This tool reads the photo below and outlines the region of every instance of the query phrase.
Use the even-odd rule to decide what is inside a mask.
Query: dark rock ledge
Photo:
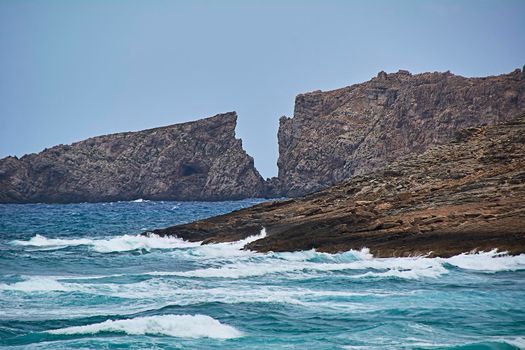
[[[248,244],[245,248],[261,252],[306,250],[314,248],[324,252],[337,252],[366,247],[376,256],[404,256],[426,254],[445,257],[472,251],[498,249],[514,254],[525,253],[525,114],[505,124],[465,129],[457,133],[455,141],[447,145],[436,146],[417,156],[402,158],[373,173],[357,176],[344,183],[305,197],[288,200],[269,202],[197,222],[155,230],[154,234],[178,236],[190,241],[203,241],[203,244],[238,240],[259,233],[264,226],[268,236]]]

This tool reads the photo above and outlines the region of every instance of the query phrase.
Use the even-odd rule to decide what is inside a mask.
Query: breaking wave
[[[30,277],[23,281],[10,284],[0,284],[0,291],[15,291],[28,293],[39,292],[80,292],[88,294],[131,299],[148,299],[158,301],[164,300],[172,305],[189,305],[197,303],[216,302],[226,303],[257,302],[269,302],[295,304],[301,305],[311,302],[318,302],[327,298],[336,297],[343,298],[366,297],[385,297],[403,295],[405,293],[375,290],[369,290],[365,292],[360,292],[344,290],[318,290],[307,288],[271,287],[260,287],[255,294],[251,287],[245,287],[241,285],[236,285],[232,287],[219,287],[202,289],[188,288],[180,288],[175,280],[154,278],[136,283],[116,283],[112,282],[104,283],[88,282],[84,279],[82,283],[70,282],[68,278],[35,276]]]
[[[26,241],[17,240],[10,242],[14,245],[41,248],[44,250],[51,250],[84,245],[90,247],[95,251],[102,253],[123,252],[136,250],[169,249],[194,247],[200,245],[200,242],[191,243],[175,237],[162,237],[152,234],[146,236],[142,235],[124,235],[106,239],[89,239],[85,238],[79,239],[52,239],[38,234]]]
[[[205,260],[212,259],[222,259],[253,256],[255,253],[251,251],[243,249],[247,244],[266,237],[266,230],[263,228],[259,234],[250,236],[242,240],[231,242],[226,242],[213,244],[199,245],[193,249],[183,252],[187,258],[193,258]]]
[[[149,200],[145,200],[145,199],[140,198],[138,199],[130,201],[133,203],[143,203],[150,202]]]
[[[514,256],[510,256],[503,252],[497,252],[497,250],[493,250],[488,252],[481,252],[474,254],[465,254],[465,253],[443,260],[447,263],[462,269],[491,273],[503,271],[512,271],[525,270],[525,254]]]
[[[448,273],[451,267],[487,273],[502,271],[525,270],[525,255],[511,256],[495,250],[470,254],[462,254],[449,258],[430,258],[426,256],[390,258],[375,258],[366,248],[359,251],[352,250],[347,252],[335,254],[321,253],[314,250],[295,252],[273,253],[258,253],[242,249],[249,243],[266,237],[266,232],[263,228],[260,234],[248,237],[240,241],[203,245],[199,242],[190,242],[174,237],[162,237],[152,234],[148,236],[138,235],[125,235],[107,239],[52,239],[37,235],[26,241],[12,241],[13,245],[36,247],[46,249],[60,249],[73,246],[85,245],[98,252],[105,253],[158,249],[174,249],[173,254],[194,260],[212,260],[219,263],[212,266],[185,271],[156,271],[143,273],[152,276],[176,276],[194,278],[220,278],[237,279],[262,276],[272,274],[281,274],[292,275],[299,278],[315,274],[342,271],[356,271],[348,278],[393,278],[408,279],[435,278]]]
[[[250,254],[250,252],[241,250],[245,245],[256,240],[264,238],[266,235],[265,229],[262,229],[261,233],[236,242],[219,243],[201,246],[201,242],[189,242],[176,237],[162,237],[154,234],[144,235],[124,235],[106,239],[90,239],[86,238],[72,239],[63,239],[49,238],[38,234],[26,241],[22,240],[15,240],[10,243],[19,246],[25,246],[35,248],[40,248],[40,250],[54,250],[77,246],[89,246],[95,251],[102,253],[107,253],[131,251],[136,250],[169,249],[201,247],[190,254],[210,258],[229,256],[237,256]]]
[[[198,315],[162,315],[119,320],[107,320],[103,322],[90,325],[70,327],[46,331],[51,334],[70,335],[76,335],[93,334],[105,332],[116,333],[125,333],[131,335],[163,335],[175,337],[190,338],[204,338],[229,339],[241,337],[244,333],[231,326],[224,324],[209,316],[196,314]]]
[[[35,277],[30,277],[23,281],[10,284],[0,284],[0,290],[6,290],[26,292],[40,292],[63,291],[67,291],[71,290],[69,287],[61,283],[54,278],[50,277],[37,276]]]
[[[370,277],[396,277],[410,279],[415,279],[423,277],[437,277],[448,272],[440,260],[422,257],[416,258],[379,258],[367,257],[368,250],[361,251],[351,251],[337,257],[344,261],[339,262],[332,258],[327,259],[325,254],[319,254],[314,251],[294,253],[272,253],[266,258],[230,263],[222,266],[178,272],[160,272],[151,274],[158,275],[173,275],[185,277],[212,278],[231,278],[235,279],[261,276],[271,274],[291,274],[310,275],[318,273],[352,270],[375,270],[362,274],[350,276],[355,278]],[[355,261],[344,262],[349,259],[353,259]]]
[[[351,278],[394,278],[407,279],[436,278],[449,272],[448,267],[452,266],[460,269],[486,273],[525,270],[525,254],[511,257],[504,252],[493,251],[470,254],[462,254],[448,258],[410,257],[388,258],[374,258],[367,248],[358,251],[352,250],[347,252],[335,254],[321,253],[314,250],[296,252],[274,253],[263,254],[240,250],[245,244],[264,237],[266,233],[263,231],[260,236],[252,236],[243,241],[200,246],[186,252],[207,259],[222,258],[226,259],[221,266],[198,269],[187,271],[163,272],[152,272],[151,275],[171,275],[185,277],[210,278],[228,278],[235,279],[255,277],[271,274],[293,274],[300,277],[320,273],[352,270],[364,273],[347,276]],[[229,260],[230,256],[238,259]]]

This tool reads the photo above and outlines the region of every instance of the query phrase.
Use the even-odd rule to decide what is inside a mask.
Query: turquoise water
[[[217,203],[137,202],[61,205],[0,205],[0,347],[11,349],[381,349],[525,349],[525,256],[511,257],[490,252],[474,255],[461,255],[449,259],[409,258],[376,259],[364,250],[331,255],[313,251],[261,254],[240,250],[245,243],[259,237],[251,237],[242,242],[201,246],[174,238],[141,237],[136,234],[146,230],[190,221],[227,212],[254,204],[257,200]]]

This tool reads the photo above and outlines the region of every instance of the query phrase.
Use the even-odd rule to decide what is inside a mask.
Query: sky
[[[482,76],[506,73],[525,65],[525,1],[423,1],[285,1],[242,1],[60,0],[0,0],[0,157],[37,152],[57,144],[75,142],[89,137],[116,132],[140,130],[194,120],[229,111],[237,111],[239,116],[236,134],[249,154],[255,158],[255,165],[265,178],[276,175],[278,119],[283,115],[292,117],[295,95],[309,91],[334,89],[369,80],[382,70],[389,72],[405,69],[415,73],[430,71],[449,71],[464,76]]]

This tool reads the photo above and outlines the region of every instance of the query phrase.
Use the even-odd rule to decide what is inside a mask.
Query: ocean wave
[[[70,291],[72,288],[60,282],[56,279],[51,277],[41,276],[37,276],[35,277],[30,277],[23,281],[18,282],[10,284],[0,284],[0,290],[14,291],[29,292],[43,292],[66,291]]]
[[[204,258],[227,258],[222,260],[221,266],[216,266],[186,271],[162,271],[145,273],[154,276],[172,276],[206,278],[230,278],[234,279],[256,277],[273,274],[285,274],[291,277],[294,275],[302,277],[323,273],[351,270],[367,272],[350,276],[355,278],[380,277],[394,277],[410,279],[415,279],[423,277],[437,277],[448,272],[441,260],[437,258],[417,257],[389,258],[374,258],[367,248],[358,251],[354,250],[337,254],[320,253],[313,250],[295,252],[271,253],[258,253],[242,250],[247,241],[252,241],[264,237],[266,233],[261,231],[261,235],[250,237],[242,241],[230,243],[223,243],[197,247],[184,253],[191,254],[198,254]],[[236,259],[228,259],[233,256]]]
[[[327,272],[350,271],[363,272],[348,276],[352,278],[394,278],[407,279],[436,278],[449,272],[451,266],[465,270],[492,273],[502,271],[525,270],[525,255],[510,256],[503,252],[491,251],[457,255],[450,258],[431,258],[423,256],[388,258],[374,258],[368,249],[354,250],[335,254],[323,253],[312,250],[295,252],[259,253],[242,249],[249,243],[267,237],[264,227],[260,233],[238,241],[203,245],[199,242],[190,242],[174,237],[162,237],[152,234],[148,236],[138,235],[126,235],[103,239],[53,239],[37,235],[26,241],[11,241],[13,245],[36,247],[42,249],[61,249],[72,246],[86,245],[95,251],[102,253],[124,252],[134,250],[171,249],[175,257],[194,260],[209,260],[221,264],[188,271],[156,271],[144,273],[153,276],[176,276],[194,278],[227,278],[236,279],[262,276],[272,274],[290,274],[301,277]]]
[[[85,245],[90,247],[95,251],[102,253],[124,252],[143,249],[148,251],[154,249],[167,249],[186,248],[199,246],[201,242],[188,242],[175,237],[162,237],[152,234],[146,236],[142,235],[124,235],[106,239],[90,239],[86,238],[74,239],[58,239],[48,238],[38,234],[26,241],[16,240],[10,243],[14,245],[40,248],[44,250],[63,249],[69,247]]]
[[[175,337],[190,338],[205,338],[228,339],[241,337],[244,333],[231,326],[224,324],[209,316],[196,314],[198,315],[165,315],[142,317],[120,320],[107,320],[103,322],[89,325],[70,327],[46,331],[51,334],[72,335],[94,334],[104,332],[119,333],[125,333],[131,335],[163,335]]]
[[[54,250],[83,245],[89,246],[95,251],[102,253],[122,252],[143,249],[148,251],[154,249],[200,248],[191,251],[188,255],[196,257],[210,258],[227,257],[231,257],[252,254],[248,251],[242,250],[245,245],[266,236],[266,232],[263,228],[260,234],[251,236],[239,241],[213,244],[201,246],[201,242],[191,242],[175,237],[162,237],[154,234],[144,235],[127,235],[118,236],[106,239],[91,239],[87,238],[67,239],[48,238],[38,234],[26,241],[22,240],[15,240],[10,243],[14,245],[36,248],[42,250]]]
[[[244,303],[260,303],[283,304],[339,310],[351,308],[353,312],[366,312],[376,308],[367,303],[362,303],[363,298],[369,300],[418,294],[417,292],[389,291],[377,289],[369,289],[364,291],[319,289],[281,286],[258,286],[255,292],[252,285],[239,284],[235,283],[227,286],[209,286],[205,288],[193,287],[181,287],[176,279],[153,278],[149,280],[132,283],[109,282],[105,283],[75,282],[68,282],[66,278],[56,277],[30,277],[26,281],[5,285],[0,285],[0,291],[14,291],[31,294],[66,292],[67,293],[80,293],[113,298],[118,298],[124,302],[123,314],[129,314],[131,305],[135,308],[139,306],[146,309],[157,309],[166,306],[185,306],[210,303],[237,304]],[[62,315],[67,314],[74,318],[80,314],[84,316],[106,315],[106,310],[98,308],[80,309],[65,304],[65,309],[56,308],[35,310],[36,313],[25,311],[24,317],[41,316],[49,317],[57,314]],[[4,316],[20,314],[15,308],[7,312]],[[116,311],[112,306],[112,313]]]
[[[443,260],[449,264],[465,270],[473,270],[475,271],[491,273],[503,271],[512,271],[525,270],[525,254],[510,256],[503,252],[498,252],[496,249],[488,252],[480,252],[473,254],[461,254]]]
[[[184,257],[192,259],[204,260],[215,259],[224,259],[253,256],[255,252],[243,249],[247,244],[266,237],[266,230],[263,228],[259,234],[250,236],[244,239],[238,241],[209,244],[195,246],[194,249],[183,251],[185,252],[177,252],[177,254],[184,254]],[[264,254],[258,254],[262,256]]]
[[[186,271],[151,272],[150,275],[169,275],[185,277],[206,278],[227,278],[236,279],[263,276],[273,274],[286,274],[291,277],[296,276],[302,277],[329,272],[363,270],[364,273],[348,276],[352,278],[394,278],[407,279],[436,278],[449,273],[447,266],[453,266],[465,270],[490,273],[505,271],[525,270],[525,255],[511,256],[501,252],[494,251],[469,254],[462,254],[449,258],[410,257],[388,258],[374,258],[367,249],[336,254],[320,253],[313,250],[297,252],[260,254],[242,250],[243,244],[232,243],[228,246],[222,244],[203,246],[188,251],[187,254],[213,259],[235,257],[235,259],[225,259],[222,265]]]
[[[135,200],[133,200],[129,202],[136,203],[143,203],[150,202],[149,200],[145,200],[145,199],[140,198]]]
[[[422,257],[410,258],[371,258],[366,250],[361,251],[351,251],[354,261],[346,262],[324,262],[325,255],[320,257],[310,252],[301,252],[297,255],[288,253],[274,253],[266,257],[257,256],[255,261],[251,260],[235,262],[218,267],[212,267],[187,271],[163,272],[152,272],[151,275],[171,275],[185,277],[210,278],[231,278],[235,279],[262,276],[270,274],[300,274],[302,277],[319,273],[332,272],[350,270],[374,270],[360,275],[356,275],[352,277],[396,277],[410,279],[415,279],[423,277],[437,277],[448,272],[440,260]],[[317,262],[311,260],[322,260]],[[346,252],[346,259],[349,259]]]
[[[35,236],[26,241],[20,240],[15,240],[10,243],[18,246],[24,246],[37,247],[50,248],[61,249],[70,246],[89,245],[94,240],[85,238],[75,239],[56,239],[48,238],[42,235],[36,234]]]
[[[343,349],[352,350],[379,350],[393,348],[411,348],[424,349],[461,350],[484,349],[525,349],[525,339],[521,337],[510,338],[494,337],[489,337],[483,340],[481,340],[468,342],[455,340],[445,341],[438,341],[419,339],[397,339],[394,346],[391,342],[382,344],[366,345],[347,345],[343,347]]]

